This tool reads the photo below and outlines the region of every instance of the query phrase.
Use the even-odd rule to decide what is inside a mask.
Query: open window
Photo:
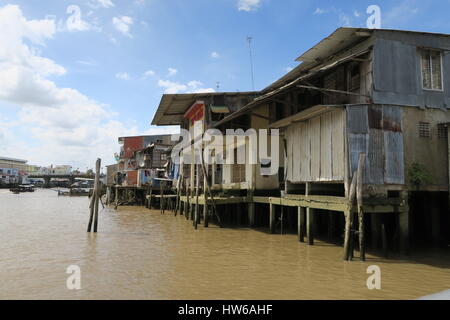
[[[431,90],[443,91],[442,62],[442,55],[440,51],[428,49],[422,49],[421,52],[421,61],[422,77],[422,81],[423,89]]]

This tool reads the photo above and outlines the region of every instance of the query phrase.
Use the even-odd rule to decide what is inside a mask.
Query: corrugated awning
[[[161,99],[159,106],[152,121],[152,125],[164,126],[165,125],[181,125],[185,112],[197,101],[202,100],[208,103],[212,97],[224,95],[229,96],[257,96],[259,92],[255,92],[224,92],[202,93],[180,94],[164,94]]]
[[[295,86],[303,80],[305,80],[321,72],[323,72],[333,67],[335,67],[352,59],[367,53],[372,49],[370,48],[366,48],[362,50],[355,53],[349,54],[346,56],[334,59],[325,64],[320,65],[310,70],[309,69],[309,73],[303,76],[299,77],[287,84],[255,99],[251,102],[242,108],[238,111],[228,116],[214,125],[218,127],[223,124],[242,115],[243,114],[251,110],[265,101]]]

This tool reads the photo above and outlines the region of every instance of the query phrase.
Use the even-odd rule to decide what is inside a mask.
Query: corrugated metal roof
[[[0,160],[5,161],[9,161],[22,163],[26,163],[29,161],[27,160],[12,158],[4,157],[0,157]]]
[[[217,92],[213,93],[203,93],[181,94],[164,94],[161,100],[151,125],[157,125],[161,126],[166,125],[178,125],[182,123],[183,116],[189,107],[198,100],[204,100],[208,101],[208,98],[215,96],[219,96],[223,95],[230,96],[256,96],[259,92]]]

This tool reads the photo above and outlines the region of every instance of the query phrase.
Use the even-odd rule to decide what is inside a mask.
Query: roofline
[[[383,32],[408,33],[413,34],[432,35],[437,36],[450,37],[450,34],[430,32],[419,31],[411,30],[389,29],[371,29],[367,28],[347,27],[340,27],[335,29],[332,33],[325,38],[322,39],[312,47],[307,50],[300,55],[295,61],[299,61],[302,62],[301,57],[308,53],[328,39],[341,30],[353,30],[356,32],[364,32],[374,34],[374,33]],[[280,78],[270,84],[260,91],[262,92],[266,92],[278,87],[279,84],[288,79],[297,72],[299,68],[303,66],[303,63],[300,64]]]
[[[237,91],[233,92],[218,92],[196,93],[191,93],[169,94],[164,94],[162,95],[157,109],[156,110],[150,125],[161,126],[169,126],[167,125],[163,125],[156,123],[161,119],[157,119],[158,112],[160,111],[161,105],[164,99],[170,98],[174,99],[178,97],[191,97],[194,99],[205,98],[215,96],[221,96],[225,95],[226,96],[255,95],[255,96],[260,94],[260,91]],[[178,124],[172,124],[175,125],[180,125]]]
[[[28,160],[13,158],[4,157],[0,157],[0,160],[6,161],[10,161],[24,163],[24,164],[28,162]]]

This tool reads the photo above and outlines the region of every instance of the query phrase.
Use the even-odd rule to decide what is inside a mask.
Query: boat
[[[11,188],[10,191],[15,194],[18,194],[26,192],[35,192],[34,185],[20,185],[14,188]]]

